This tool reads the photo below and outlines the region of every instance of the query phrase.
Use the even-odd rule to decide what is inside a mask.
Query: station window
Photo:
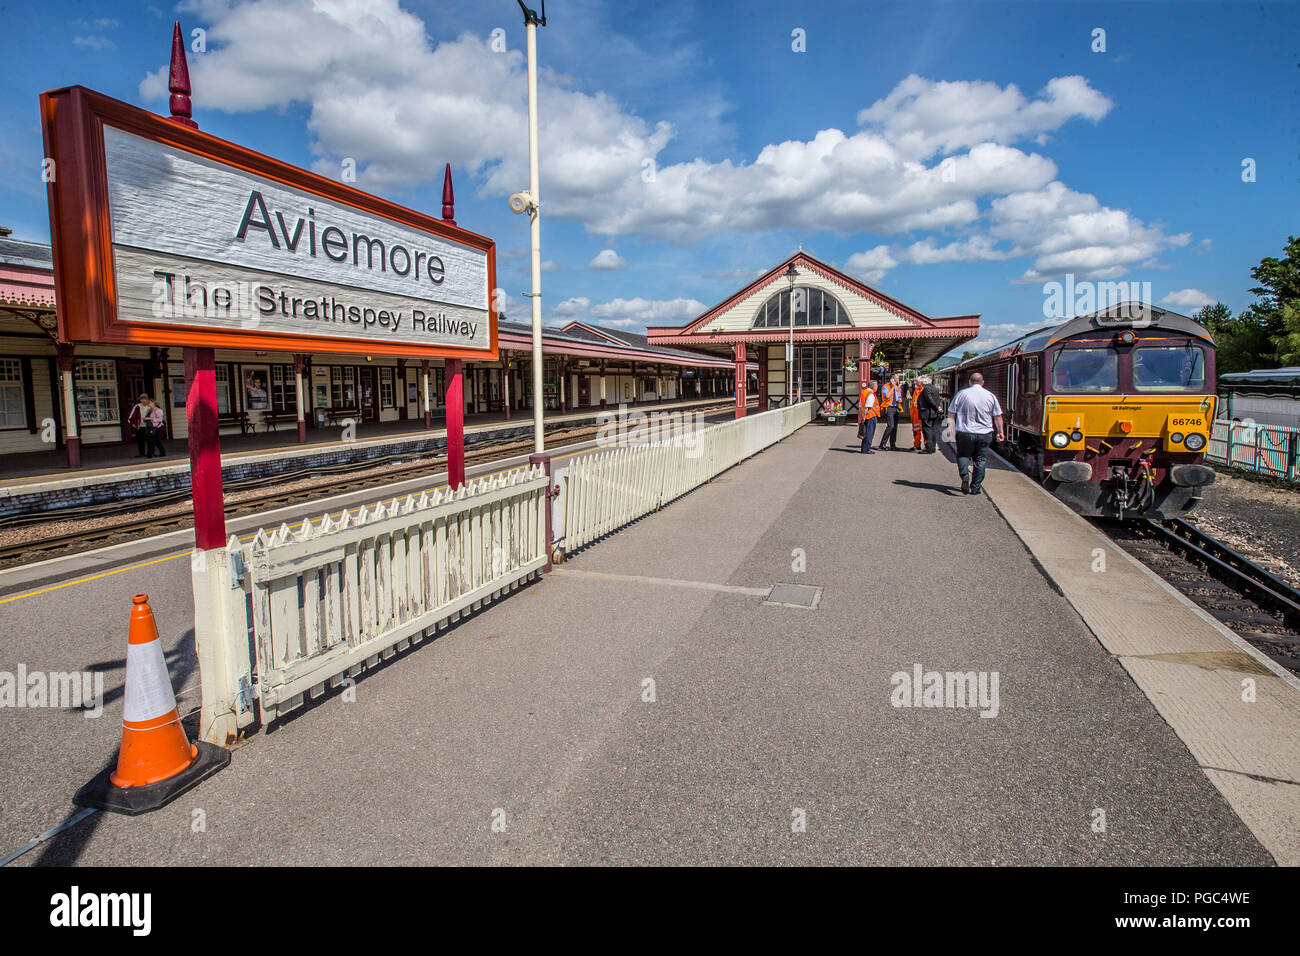
[[[229,365],[215,365],[215,379],[217,399],[218,414],[229,414],[231,410],[230,391],[230,370]]]
[[[116,424],[119,420],[116,365],[113,361],[82,360],[76,362],[74,368],[74,388],[79,420],[84,425]]]
[[[356,391],[356,372],[353,366],[330,368],[331,382],[331,405],[336,408],[357,408]]]
[[[844,347],[840,345],[830,346],[796,347],[796,364],[794,380],[801,395],[841,395],[844,390]]]
[[[1133,370],[1134,388],[1144,390],[1199,390],[1204,387],[1205,377],[1204,355],[1199,347],[1189,345],[1169,347],[1139,347],[1133,351]]]
[[[21,360],[15,359],[0,359],[0,428],[10,428],[25,427],[26,421]]]
[[[796,287],[794,299],[794,323],[796,327],[847,325],[852,324],[847,310],[833,295],[820,289],[809,287]],[[791,293],[787,290],[773,295],[758,309],[753,324],[754,328],[771,327],[790,327]]]
[[[390,408],[395,407],[395,367],[380,367],[380,394],[381,408]]]
[[[297,402],[296,376],[292,365],[272,365],[271,370],[271,376],[272,388],[271,393],[273,410],[278,411],[296,410]]]

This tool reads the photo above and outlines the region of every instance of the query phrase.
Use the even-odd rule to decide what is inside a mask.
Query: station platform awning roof
[[[729,357],[738,343],[750,345],[779,344],[790,340],[789,319],[783,312],[778,319],[784,324],[765,323],[759,318],[771,298],[788,292],[787,270],[793,266],[797,274],[796,285],[834,298],[837,322],[818,325],[795,323],[793,338],[797,344],[867,343],[873,354],[881,351],[895,367],[922,367],[979,335],[979,314],[971,314],[933,318],[801,251],[681,327],[658,326],[646,329],[649,345],[684,347]]]

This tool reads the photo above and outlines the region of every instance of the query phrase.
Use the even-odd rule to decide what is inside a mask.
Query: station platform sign
[[[47,159],[60,340],[74,342],[392,355],[490,360],[497,358],[497,326],[491,292],[496,283],[493,240],[79,86],[46,92],[40,98]]]

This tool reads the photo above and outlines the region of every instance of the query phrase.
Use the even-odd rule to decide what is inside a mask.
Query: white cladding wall
[[[800,269],[796,285],[821,289],[832,294],[848,311],[855,327],[867,328],[892,327],[911,324],[908,320],[859,295],[808,270]],[[758,309],[773,295],[788,290],[788,282],[782,277],[777,277],[759,290],[717,316],[698,331],[743,332],[751,328]]]
[[[1294,427],[1300,425],[1300,401],[1285,397],[1273,397],[1238,395],[1233,395],[1230,400],[1222,399],[1218,402],[1218,416],[1242,419],[1251,418],[1258,424],[1281,425]]]

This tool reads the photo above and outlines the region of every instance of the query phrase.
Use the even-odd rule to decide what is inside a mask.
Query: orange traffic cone
[[[122,741],[115,771],[104,771],[76,793],[73,803],[134,815],[161,807],[229,764],[229,751],[203,742],[190,743],[182,726],[154,617],[146,593],[133,596],[126,663]]]

